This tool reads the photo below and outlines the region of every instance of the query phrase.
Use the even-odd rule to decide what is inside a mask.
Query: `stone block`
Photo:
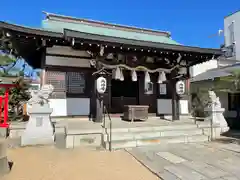
[[[6,140],[2,139],[2,141],[0,138],[0,158],[6,157],[7,155],[7,145]]]
[[[206,128],[202,128],[203,132],[203,134],[209,136],[210,138],[212,133],[212,138],[215,139],[220,138],[221,134],[221,128],[219,127],[213,127],[212,132],[210,127]]]
[[[166,131],[162,131],[161,134],[162,137],[170,137],[177,136],[192,135],[196,135],[200,134],[198,135],[202,134],[202,130],[195,128],[196,129],[182,130]]]
[[[7,138],[9,130],[9,128],[4,128],[0,127],[0,139],[2,137],[3,138]]]
[[[162,140],[158,139],[160,138],[155,139],[157,138],[153,138],[151,139],[140,139],[135,142],[137,142],[137,146],[143,146],[156,145],[162,143]]]
[[[10,138],[17,138],[21,137],[25,129],[11,129],[9,135]]]
[[[186,136],[185,141],[186,143],[199,142],[204,142],[209,141],[209,137],[205,135],[196,135],[194,136]]]
[[[0,175],[2,175],[9,172],[10,170],[10,169],[7,157],[7,145],[6,140],[2,139],[0,139]]]
[[[0,176],[5,174],[9,172],[10,172],[9,162],[8,161],[7,157],[2,157],[4,158],[0,158]]]
[[[135,147],[137,146],[136,141],[116,141],[112,142],[112,149],[121,149],[126,148]],[[105,143],[104,147],[107,149],[109,149],[109,143]]]
[[[74,148],[74,136],[72,135],[67,135],[66,138],[66,148]]]
[[[113,141],[128,140],[133,140],[135,139],[134,134],[135,133],[112,133],[112,139]],[[103,141],[104,141],[108,142],[110,137],[109,138],[110,134],[108,133],[107,135],[106,132],[103,136]]]
[[[140,139],[155,138],[159,138],[161,133],[159,132],[142,132],[144,133],[139,133],[135,134],[135,139]]]
[[[89,146],[100,147],[101,145],[101,134],[87,134],[83,135],[75,135],[74,138],[74,149],[75,147],[84,146]]]

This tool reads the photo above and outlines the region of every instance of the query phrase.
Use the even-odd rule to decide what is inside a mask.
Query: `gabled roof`
[[[108,23],[90,20],[76,18],[48,13],[46,13],[47,17],[42,23],[42,27],[49,30],[59,32],[63,32],[64,29],[70,29],[70,30],[99,35],[109,36],[128,39],[146,41],[154,42],[158,43],[175,44],[180,44],[170,38],[170,32],[151,30],[149,29],[139,28]]]

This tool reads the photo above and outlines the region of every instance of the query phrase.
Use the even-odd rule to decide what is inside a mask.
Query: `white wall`
[[[235,44],[236,57],[235,58],[236,60],[240,60],[240,11],[237,12],[232,14],[224,18],[224,34],[225,46],[227,47],[231,45],[232,45],[232,43],[230,39],[230,35],[229,26],[230,25],[233,23],[234,23],[233,29],[234,33],[234,39],[236,43]]]
[[[219,67],[218,66],[218,61],[215,59],[209,61],[199,64],[198,64],[190,68],[190,73],[191,77],[195,77],[195,76],[205,72],[208,70],[215,68]]]
[[[172,113],[172,100],[170,99],[157,99],[157,113],[160,114],[171,115]],[[187,115],[189,114],[188,109],[188,100],[180,100],[179,103],[179,107],[180,115]]]

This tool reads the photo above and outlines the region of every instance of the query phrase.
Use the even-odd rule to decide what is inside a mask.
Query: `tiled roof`
[[[82,21],[76,21],[75,18],[68,17],[59,15],[52,15],[58,17],[57,19],[55,18],[49,18],[45,20],[42,21],[42,27],[47,30],[58,32],[63,32],[64,29],[68,29],[81,32],[100,35],[129,39],[136,40],[147,41],[160,43],[173,44],[180,44],[170,38],[170,33],[168,32],[159,31],[144,29],[140,29],[132,27],[116,25],[115,26],[119,26],[121,28],[112,28],[114,25],[110,28],[108,23],[105,24],[108,26],[100,26],[98,22],[92,21],[89,20],[90,23],[86,23]]]

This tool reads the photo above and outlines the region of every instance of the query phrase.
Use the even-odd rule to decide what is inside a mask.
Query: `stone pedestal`
[[[29,120],[26,126],[26,128],[21,137],[21,144],[22,146],[31,145],[42,145],[53,144],[54,142],[54,129],[52,123],[50,119],[50,114],[54,111],[50,108],[49,104],[45,104],[42,106],[39,104],[35,104],[28,110],[29,116]]]
[[[215,126],[218,126],[220,129],[220,134],[221,134],[228,131],[229,129],[227,122],[224,116],[223,115],[224,110],[225,112],[225,108],[215,108],[209,107],[211,108],[206,108],[205,111],[209,112],[210,116],[208,118],[213,122],[211,123]]]

